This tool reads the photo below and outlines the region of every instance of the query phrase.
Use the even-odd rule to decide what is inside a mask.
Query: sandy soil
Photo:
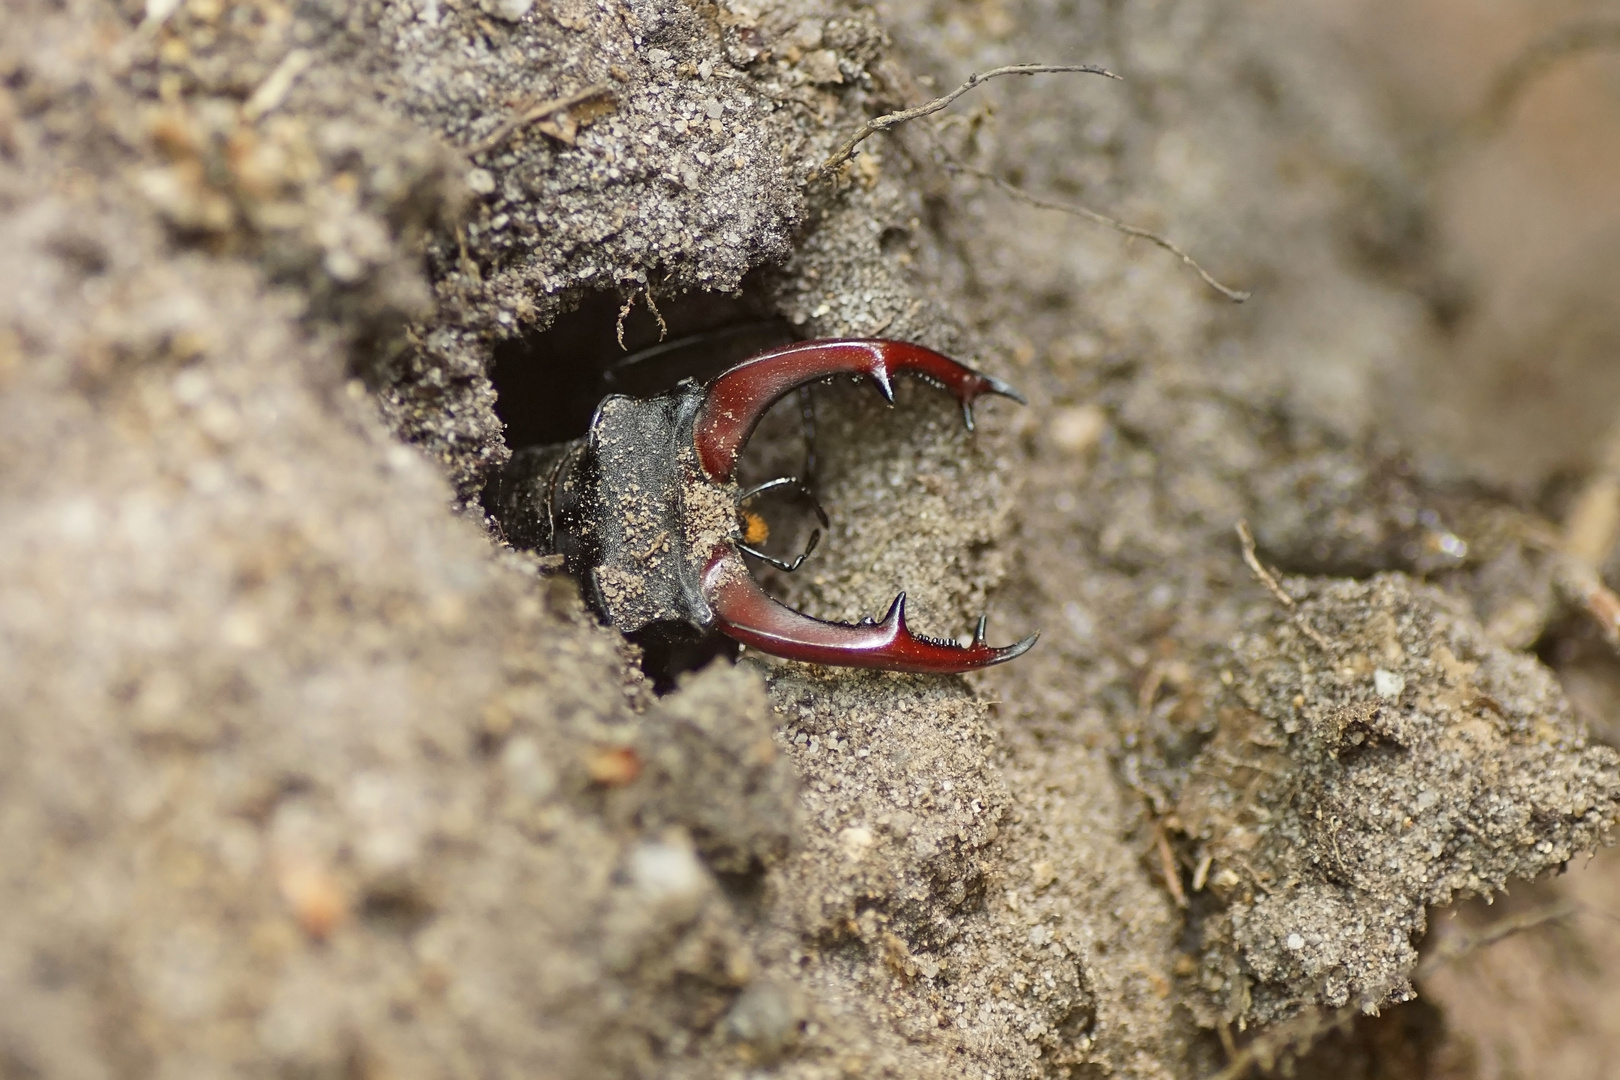
[[[1571,600],[1571,570],[1613,568],[1613,342],[1613,59],[1598,51],[1530,88],[1504,127],[1449,140],[1516,47],[1589,9],[1510,4],[1458,38],[1456,5],[888,3],[438,0],[393,3],[25,0],[0,14],[0,895],[0,1075],[1202,1077],[1271,1043],[1305,1076],[1612,1076],[1616,860],[1601,852],[1620,806],[1615,652]],[[596,620],[550,563],[509,547],[480,500],[515,448],[579,434],[606,363],[657,339],[659,319],[677,335],[747,325],[800,336],[883,335],[925,342],[1014,382],[1031,404],[988,403],[971,434],[943,394],[908,382],[891,412],[867,386],[817,388],[818,492],[833,522],[812,563],[770,586],[808,613],[852,621],[908,590],[917,630],[955,637],[986,609],[997,641],[1042,630],[1033,653],[969,680],[824,670],[755,656],[715,662],[659,695],[634,646]],[[808,175],[861,122],[1003,63],[1102,62],[1124,81],[1075,74],[994,80],[940,116],[874,139],[825,179]],[[1253,300],[1236,307],[1163,249],[1011,195],[987,177],[1165,232]],[[749,468],[765,476],[803,452],[791,415],[762,427]],[[1572,902],[1553,922],[1474,950],[1493,925]],[[1274,583],[1247,567],[1233,526],[1249,521]]]

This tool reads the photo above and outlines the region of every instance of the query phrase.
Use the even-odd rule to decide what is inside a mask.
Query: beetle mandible
[[[969,430],[973,427],[972,403],[985,393],[1025,401],[1011,386],[918,344],[882,339],[833,339],[803,342],[763,352],[730,368],[705,385],[688,379],[656,398],[608,397],[600,403],[585,435],[569,443],[524,449],[503,471],[497,513],[515,545],[560,555],[596,612],[627,635],[664,625],[721,633],[751,648],[798,661],[919,673],[960,673],[1005,662],[1031,649],[1039,634],[1000,648],[986,644],[984,616],[968,646],[914,634],[906,625],[906,596],[900,592],[880,622],[829,623],[802,614],[769,597],[750,574],[741,554],[746,551],[786,570],[796,569],[820,537],[816,531],[804,553],[790,565],[765,555],[748,543],[753,525],[742,504],[765,487],[803,484],[789,477],[743,493],[733,479],[740,453],[766,410],[797,388],[841,374],[869,377],[892,406],[894,376],[913,373],[955,395]]]

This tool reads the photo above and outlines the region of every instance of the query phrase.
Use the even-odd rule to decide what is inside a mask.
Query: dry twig
[[[516,131],[529,124],[544,120],[573,107],[611,94],[611,88],[608,84],[597,83],[571,94],[538,103],[514,114],[500,124],[490,135],[468,147],[466,152],[469,157],[474,157],[497,147]],[[565,142],[572,142],[572,132],[559,128],[549,133]]]
[[[1089,73],[1115,79],[1119,76],[1097,65],[1053,65],[1025,64],[999,67],[984,73],[974,73],[963,83],[949,93],[913,108],[883,115],[867,121],[825,161],[811,170],[806,179],[808,183],[822,179],[852,157],[859,144],[876,133],[943,110],[972,89],[994,78],[1010,75],[1031,75],[1051,73]]]
[[[1328,640],[1306,621],[1298,609],[1297,601],[1285,591],[1275,577],[1257,557],[1255,540],[1246,520],[1240,520],[1236,527],[1242,550],[1242,556],[1245,562],[1260,581],[1291,614],[1291,620],[1302,633],[1325,652],[1332,653],[1332,647]]]
[[[1454,942],[1445,942],[1417,966],[1413,979],[1421,979],[1461,958],[1515,934],[1553,922],[1562,921],[1578,913],[1578,906],[1565,900],[1516,916],[1506,917],[1495,922],[1479,933],[1459,935]]]

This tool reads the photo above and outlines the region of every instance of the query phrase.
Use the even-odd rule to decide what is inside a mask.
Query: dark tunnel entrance
[[[659,322],[641,296],[623,318],[623,347],[618,340],[623,297],[613,291],[585,295],[574,310],[560,316],[550,327],[504,340],[494,348],[491,377],[497,396],[495,411],[503,423],[509,449],[569,441],[584,434],[598,402],[612,393],[648,398],[669,389],[685,377],[707,380],[749,355],[796,339],[791,327],[750,294],[692,293],[659,302],[665,330],[661,339]]]

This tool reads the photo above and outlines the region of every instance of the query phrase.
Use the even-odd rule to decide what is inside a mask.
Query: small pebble
[[[627,746],[598,747],[587,755],[586,762],[588,774],[593,782],[606,787],[624,786],[634,781],[642,772],[642,763],[634,748]]]
[[[525,736],[514,739],[506,745],[501,756],[503,770],[515,790],[532,800],[539,801],[550,795],[555,788],[557,780],[555,772],[546,761],[540,746],[533,738]]]
[[[817,19],[805,19],[798,24],[790,39],[803,50],[812,50],[820,47],[823,41],[824,33],[824,23]]]
[[[842,84],[844,80],[837,53],[828,49],[821,49],[806,54],[800,64],[800,68],[811,82],[817,84]]]
[[[871,830],[863,826],[854,826],[842,830],[838,836],[838,843],[849,861],[860,861],[873,845],[875,839]]]
[[[797,1033],[798,1019],[793,1001],[784,989],[771,982],[760,981],[752,984],[740,994],[725,1018],[724,1027],[729,1038],[747,1045],[759,1055],[768,1058],[777,1056],[792,1042]]]
[[[1050,426],[1050,434],[1053,442],[1059,449],[1077,456],[1087,453],[1098,444],[1106,428],[1106,417],[1099,407],[1090,404],[1059,409],[1053,414]]]
[[[1378,667],[1374,673],[1374,688],[1378,696],[1387,700],[1398,699],[1404,691],[1406,684],[1405,676]]]
[[[347,897],[337,880],[324,865],[312,860],[295,858],[280,860],[276,870],[277,885],[300,927],[311,938],[322,941],[347,919],[349,912]]]
[[[707,874],[691,851],[677,844],[655,842],[640,845],[632,852],[629,862],[629,876],[636,891],[653,905],[671,910],[672,914],[694,913],[706,890]]]

